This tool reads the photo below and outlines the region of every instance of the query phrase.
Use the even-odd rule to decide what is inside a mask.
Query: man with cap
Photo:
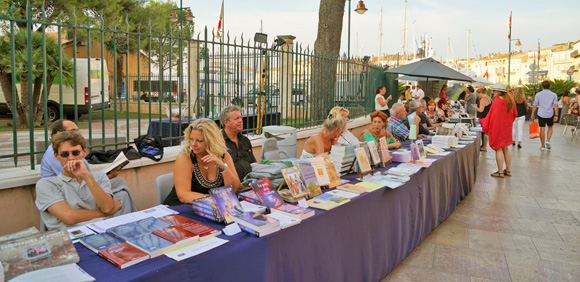
[[[543,90],[537,93],[534,100],[531,118],[533,121],[536,108],[539,111],[537,112],[540,130],[540,136],[541,146],[540,150],[551,150],[551,146],[550,142],[553,131],[553,125],[558,119],[558,101],[557,94],[549,90],[550,88],[550,82],[546,80],[541,83]],[[547,124],[548,127],[547,138],[546,137],[545,128]]]

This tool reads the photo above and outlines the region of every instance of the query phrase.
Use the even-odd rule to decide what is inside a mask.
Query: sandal
[[[480,151],[487,151],[487,149],[485,149],[482,147],[480,147]]]
[[[504,173],[502,172],[497,171],[493,173],[492,172],[491,176],[494,177],[504,178]]]
[[[512,176],[511,171],[510,171],[506,169],[505,168],[503,174],[506,176]]]

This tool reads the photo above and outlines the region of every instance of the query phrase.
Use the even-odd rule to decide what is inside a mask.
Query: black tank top
[[[517,117],[520,117],[526,115],[526,107],[527,103],[525,102],[521,103],[517,103],[516,106],[517,113]]]
[[[491,101],[490,104],[487,105],[482,112],[477,112],[477,117],[480,118],[485,118],[487,115],[491,107]],[[478,108],[482,99],[479,99],[477,104]]]
[[[193,169],[191,183],[191,191],[200,193],[204,194],[208,194],[209,189],[224,186],[224,183],[222,175],[218,168],[216,177],[214,180],[210,181],[205,178],[202,173],[197,162],[196,156],[192,153],[189,155],[193,165]],[[179,199],[176,193],[175,186],[173,188],[163,203],[165,205],[169,205],[171,206],[184,204],[178,200]]]

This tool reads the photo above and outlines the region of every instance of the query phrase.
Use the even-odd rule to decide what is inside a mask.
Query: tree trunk
[[[21,89],[21,103],[17,104],[17,108],[13,112],[13,115],[15,111],[17,115],[17,128],[29,128],[29,123],[28,121],[30,101],[28,95],[28,75],[25,73],[20,75]]]
[[[0,86],[4,94],[5,100],[7,104],[8,109],[12,112],[12,106],[13,102],[12,95],[12,83],[11,74],[6,73],[2,73],[1,75],[0,73]],[[16,88],[16,95],[15,95],[17,102],[17,104],[21,104],[18,98],[18,91]]]
[[[35,78],[33,86],[33,104],[32,102],[33,110],[33,122],[34,124],[38,124],[42,122],[42,114],[44,111],[44,105],[41,104],[42,99],[42,75],[36,78]]]
[[[313,120],[323,120],[334,105],[335,97],[335,90],[337,63],[337,59],[339,55],[345,3],[345,0],[320,0],[318,32],[314,47],[315,56],[312,66],[312,91],[311,95],[312,99],[312,103],[311,116]]]
[[[121,113],[123,112],[122,94],[123,72],[122,68],[123,66],[123,62],[122,55],[118,55],[116,63],[117,65],[116,69],[117,75],[117,99],[119,103],[118,111]],[[125,85],[125,97],[128,97],[127,92],[127,85]]]

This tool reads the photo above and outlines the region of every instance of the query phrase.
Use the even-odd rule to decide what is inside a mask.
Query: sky
[[[492,53],[508,53],[509,16],[512,11],[512,38],[520,40],[522,45],[518,48],[513,41],[512,50],[519,51],[538,50],[538,39],[542,48],[565,42],[575,42],[580,40],[580,0],[554,0],[550,1],[528,0],[490,0],[486,1],[434,0],[407,0],[407,52],[413,52],[413,46],[426,36],[432,38],[436,59],[441,60],[467,57],[469,48],[469,58]],[[246,41],[253,38],[254,33],[259,31],[262,21],[263,32],[268,34],[269,46],[277,35],[296,35],[296,42],[304,47],[308,46],[313,47],[317,35],[319,0],[294,0],[290,1],[268,0],[224,0],[224,27],[232,39],[243,34]],[[380,11],[382,5],[382,53],[395,54],[402,53],[404,13],[405,0],[363,0],[368,11],[361,16],[354,11],[358,1],[352,0],[351,7],[351,54],[361,56],[378,55]],[[209,30],[217,28],[220,13],[221,1],[183,0],[183,7],[190,7],[195,17],[196,32],[202,31],[206,25]],[[341,45],[341,53],[347,53],[348,18],[348,0],[346,0]],[[470,35],[468,44],[468,28]]]

